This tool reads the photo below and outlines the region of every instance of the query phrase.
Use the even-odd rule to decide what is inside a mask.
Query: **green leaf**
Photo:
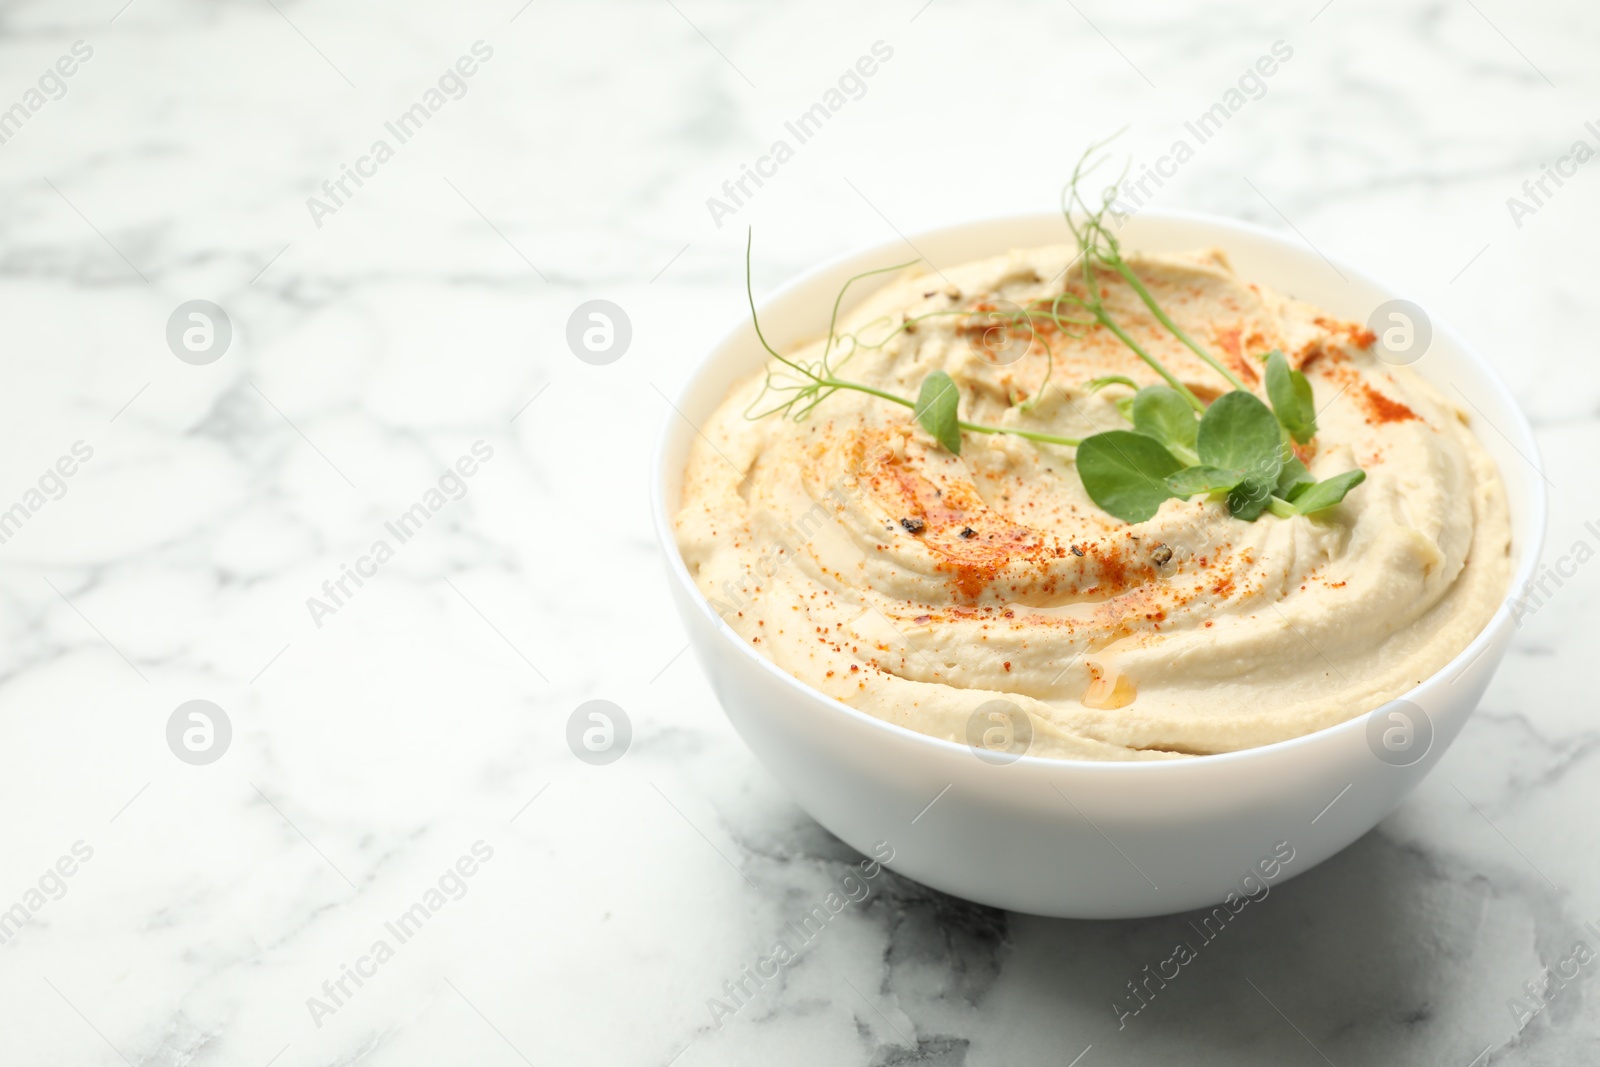
[[[1200,421],[1196,446],[1201,463],[1209,466],[1246,471],[1251,481],[1265,484],[1269,492],[1275,485],[1283,463],[1282,439],[1277,420],[1270,409],[1252,393],[1235,391],[1223,395],[1211,404]]]
[[[1229,510],[1232,517],[1249,522],[1254,522],[1267,507],[1273,494],[1274,482],[1252,474],[1229,492],[1228,499]]]
[[[1193,450],[1198,432],[1198,423],[1193,409],[1181,394],[1166,386],[1149,386],[1140,390],[1132,400],[1131,417],[1135,430],[1169,446],[1175,445],[1186,450]]]
[[[1293,502],[1298,495],[1315,482],[1305,465],[1297,458],[1291,456],[1284,463],[1276,484],[1275,495],[1287,501]]]
[[[931,373],[924,379],[913,413],[919,424],[947,450],[956,455],[960,454],[962,441],[958,414],[959,390],[948,374],[940,369]]]
[[[1245,472],[1201,465],[1186,468],[1166,478],[1167,487],[1176,495],[1186,499],[1196,494],[1232,489],[1246,479]]]
[[[1360,469],[1354,469],[1314,484],[1301,491],[1292,502],[1301,513],[1308,514],[1326,509],[1340,502],[1350,490],[1365,480],[1365,472]]]
[[[1077,469],[1086,491],[1098,507],[1128,523],[1143,522],[1153,517],[1163,501],[1174,496],[1165,481],[1184,466],[1156,440],[1132,431],[1114,430],[1093,435],[1083,440],[1076,452]]]
[[[1267,356],[1266,377],[1267,391],[1278,420],[1297,442],[1303,444],[1310,440],[1317,430],[1315,405],[1311,385],[1302,373],[1291,368],[1281,351],[1275,350]]]
[[[1086,387],[1091,394],[1109,385],[1118,384],[1137,390],[1139,386],[1130,378],[1120,375],[1109,375],[1095,378],[1086,383]]]

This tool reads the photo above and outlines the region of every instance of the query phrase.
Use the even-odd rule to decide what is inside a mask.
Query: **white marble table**
[[[925,3],[741,5],[713,0],[351,5],[283,0],[98,0],[13,6],[4,14],[0,87],[0,315],[6,342],[0,412],[0,512],[22,505],[0,546],[5,647],[1,658],[0,1063],[21,1065],[804,1064],[1559,1064],[1589,1062],[1598,1036],[1591,964],[1526,1019],[1506,1006],[1600,921],[1594,661],[1600,388],[1593,329],[1598,163],[1514,218],[1506,200],[1594,131],[1596,13],[1477,0],[1183,5]],[[1526,626],[1479,714],[1426,785],[1376,831],[1321,868],[1279,887],[1121,1029],[1111,1005],[1181,936],[1185,918],[1070,923],[992,912],[885,875],[735,1013],[712,1020],[713,999],[860,859],[797,810],[725,724],[671,612],[647,518],[645,462],[669,392],[740,307],[743,227],[755,224],[760,288],[853,245],[966,215],[1049,206],[1082,144],[1119,128],[1135,161],[1155,161],[1277,41],[1293,51],[1152,201],[1290,227],[1328,254],[1369,265],[1480,343],[1537,421],[1555,498],[1548,559],[1569,574]],[[566,745],[568,715],[594,698],[625,708],[634,734],[622,760],[587,766]],[[594,298],[626,309],[632,344],[606,366],[580,361],[564,340],[573,309]],[[194,766],[168,748],[168,720],[193,699],[223,708],[232,732],[220,759]],[[232,340],[182,361],[167,344],[168,318],[193,299],[224,308]],[[786,130],[879,43],[879,59],[803,143]],[[758,162],[769,176],[721,209],[706,203]],[[402,539],[386,527],[420,503]]]

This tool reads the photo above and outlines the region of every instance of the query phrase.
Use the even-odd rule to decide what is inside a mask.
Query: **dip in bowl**
[[[1367,330],[1395,294],[1272,233],[1225,220],[1143,211],[1116,232],[1129,264],[1173,322],[1228,369],[1204,364],[1114,276],[1094,280],[1126,339],[1092,324],[1002,317],[1073,285],[1074,237],[1060,216],[1010,217],[913,236],[922,264],[856,282],[827,343],[834,299],[848,278],[906,259],[899,243],[853,255],[805,275],[762,303],[759,320],[772,350],[807,366],[826,342],[839,375],[909,401],[932,370],[950,375],[967,425],[1002,430],[964,433],[952,452],[913,412],[868,391],[832,390],[802,420],[761,414],[769,356],[748,320],[730,332],[689,382],[663,437],[655,490],[656,520],[679,608],[731,722],[809,813],[858,850],[893,849],[891,867],[943,890],[999,907],[1080,918],[1158,914],[1219,902],[1307,869],[1375,825],[1438,758],[1478,700],[1514,628],[1505,596],[1528,577],[1542,533],[1544,503],[1531,432],[1491,370],[1446,326],[1403,312],[1422,350],[1388,351]],[[1134,390],[1162,381],[1131,347],[1149,351],[1204,408],[1238,381],[1264,397],[1267,349],[1304,374],[1316,400],[1317,432],[1293,448],[1314,481],[1361,468],[1367,479],[1314,515],[1264,513],[1246,522],[1228,493],[1169,494],[1135,522],[1106,512],[1066,444],[1127,423]]]

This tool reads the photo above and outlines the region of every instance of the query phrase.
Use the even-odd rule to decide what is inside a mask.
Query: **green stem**
[[[1249,388],[1230,370],[1195,343],[1165,312],[1155,301],[1142,282],[1119,255],[1111,264],[1134,290],[1141,300],[1159,321],[1181,342],[1230,382],[1236,389],[1249,392]]]
[[[1267,509],[1273,514],[1281,518],[1288,518],[1302,514],[1293,504],[1274,495],[1268,499]]]
[[[1015,428],[995,427],[958,420],[958,426],[965,431],[986,434],[1007,434],[1035,441],[1071,447],[1077,447],[1082,440]],[[830,378],[818,380],[819,385],[827,388],[855,390],[891,402],[906,408],[915,409],[915,403],[890,393],[866,385]]]
[[[962,429],[972,432],[988,434],[1007,434],[1035,441],[1071,447],[1076,447],[1081,444],[1081,440],[1013,428],[993,427],[958,421],[958,426]]]
[[[817,379],[819,384],[825,387],[847,389],[857,391],[883,399],[907,408],[914,409],[915,403],[895,395],[866,385],[831,378]]]
[[[1155,358],[1141,347],[1114,321],[1104,307],[1094,269],[1095,260],[1104,258],[1090,239],[1099,226],[1096,221],[1085,226],[1086,236],[1079,236],[1081,269],[1085,287],[1086,298],[1080,302],[1098,321],[1112,331],[1117,338],[1155,371],[1188,402],[1193,410],[1203,416],[1205,412],[1205,406],[1192,391]],[[1120,261],[1120,254],[1116,254],[1113,242],[1114,263]]]
[[[1091,308],[1097,319],[1110,330],[1129,348],[1154,370],[1176,391],[1181,394],[1195,411],[1203,415],[1206,409],[1204,404],[1193,394],[1191,390],[1158,361],[1141,347],[1097,304]]]
[[[855,281],[875,275],[897,271],[908,267],[920,261],[915,259],[904,263],[862,272],[847,279],[837,295],[831,315],[828,334],[822,356],[822,360],[825,365],[834,340],[839,310],[846,292]]]
[[[1183,462],[1187,467],[1200,466],[1200,461],[1197,453],[1183,445],[1173,442],[1162,442],[1168,451],[1176,458]]]

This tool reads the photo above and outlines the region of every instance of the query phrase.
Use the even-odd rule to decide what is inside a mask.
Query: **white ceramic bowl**
[[[687,382],[665,427],[655,460],[652,494],[655,523],[676,601],[690,638],[730,721],[763,764],[824,827],[864,854],[893,852],[890,868],[946,892],[992,906],[1051,916],[1093,918],[1145,916],[1209,906],[1301,873],[1353,842],[1391,811],[1437,762],[1476,706],[1511,641],[1515,621],[1504,603],[1482,633],[1450,664],[1404,696],[1415,708],[1410,753],[1379,758],[1381,733],[1409,725],[1399,717],[1373,721],[1385,708],[1304,737],[1244,751],[1175,761],[1111,763],[1024,757],[1000,766],[980,759],[967,746],[918,734],[827,699],[764,658],[722,622],[696,588],[676,547],[672,526],[689,442],[735,381],[760,366],[763,355],[747,317],[717,343]],[[1239,274],[1361,322],[1395,293],[1345,264],[1334,270],[1315,252],[1284,236],[1240,222],[1190,213],[1145,211],[1127,220],[1118,237],[1129,250],[1178,251],[1214,245],[1225,249]],[[1499,465],[1513,514],[1514,590],[1530,578],[1544,535],[1545,498],[1533,432],[1495,372],[1453,329],[1434,319],[1431,346],[1413,367],[1452,400],[1467,397],[1477,434]],[[826,263],[781,288],[759,306],[764,331],[778,350],[825,332],[833,299],[846,277],[907,258],[905,242],[895,241]],[[977,221],[912,235],[914,246],[934,264],[956,264],[1023,247],[1071,241],[1059,215],[1025,215]],[[1280,841],[1294,851],[1289,863],[1271,862]],[[875,287],[859,283],[850,293],[856,303]]]

